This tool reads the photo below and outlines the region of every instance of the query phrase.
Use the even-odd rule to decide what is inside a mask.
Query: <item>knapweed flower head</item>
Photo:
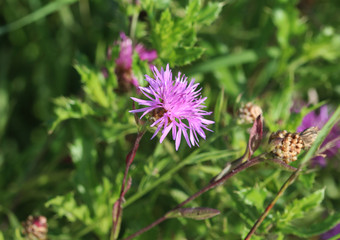
[[[32,239],[46,240],[47,238],[48,227],[47,222],[47,218],[43,216],[38,216],[32,217],[34,216],[29,216],[26,221],[22,223],[23,227],[23,234],[24,234],[26,238],[24,239]]]
[[[133,98],[132,99],[139,104],[147,106],[147,107],[130,111],[133,113],[143,112],[141,118],[147,114],[149,114],[150,118],[153,122],[150,127],[158,126],[152,138],[153,138],[161,131],[160,143],[164,142],[163,141],[170,131],[172,132],[172,137],[175,142],[176,150],[178,150],[181,141],[182,133],[189,147],[197,145],[198,147],[198,134],[205,140],[206,136],[203,129],[210,131],[206,126],[214,123],[213,121],[205,119],[203,117],[212,113],[203,110],[206,97],[203,98],[200,93],[201,89],[198,89],[199,83],[195,83],[193,78],[189,83],[186,77],[179,72],[174,81],[168,64],[165,70],[162,68],[160,72],[155,66],[153,70],[154,78],[153,78],[145,74],[145,80],[149,83],[149,87],[140,87],[141,92],[150,100],[144,100]]]
[[[324,156],[331,157],[335,155],[340,148],[340,128],[338,123],[333,127],[328,135],[325,139],[320,148],[320,154],[324,154],[313,158],[312,162],[315,166],[315,164],[322,166],[326,166],[326,161]],[[297,129],[297,131],[301,131],[312,126],[317,126],[320,130],[324,126],[331,116],[329,115],[327,105],[323,105],[319,110],[318,114],[317,111],[313,111],[306,115],[303,119],[302,123]]]
[[[119,55],[115,62],[116,63],[115,72],[117,76],[119,85],[119,89],[124,92],[130,91],[131,86],[135,86],[138,90],[139,85],[137,79],[134,75],[132,69],[132,65],[134,50],[138,54],[139,58],[144,61],[148,61],[149,65],[150,63],[157,58],[157,52],[154,50],[148,51],[140,42],[134,47],[131,39],[129,38],[123,33],[120,33],[121,41],[118,42],[120,49]],[[110,48],[107,57],[111,58]],[[103,71],[104,77],[106,72]]]

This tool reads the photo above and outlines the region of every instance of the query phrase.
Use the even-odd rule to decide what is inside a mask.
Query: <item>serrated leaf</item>
[[[190,1],[186,9],[186,16],[185,14],[186,21],[189,21],[195,19],[201,8],[201,0],[194,0]]]
[[[331,229],[340,223],[340,213],[336,213],[319,222],[309,225],[296,227],[296,225],[287,225],[279,229],[284,233],[287,234],[293,234],[300,237],[305,238],[307,238],[313,236],[318,235],[327,231]]]
[[[315,181],[316,174],[314,173],[311,173],[307,174],[301,174],[299,177],[299,182],[301,182],[306,189],[311,189]]]
[[[237,192],[240,190],[238,189],[234,189],[228,188],[227,190],[232,200],[231,204],[232,204],[235,209],[236,207],[237,213],[248,225],[252,225],[254,220],[256,220],[259,214],[259,212],[256,208],[255,206],[245,205],[244,200]]]
[[[189,218],[197,220],[202,220],[206,219],[211,218],[221,213],[220,212],[220,211],[215,209],[202,207],[198,207],[196,208],[182,208],[176,209],[166,214],[166,218],[175,218],[182,217]]]
[[[200,24],[209,25],[216,20],[220,13],[222,9],[223,5],[220,3],[215,3],[209,2],[207,6],[202,9],[199,14],[197,19],[197,23]]]
[[[58,196],[52,199],[45,203],[45,207],[50,207],[57,213],[59,217],[65,217],[71,222],[73,222],[77,220],[80,220],[86,223],[90,223],[91,221],[90,217],[90,213],[88,209],[85,205],[78,205],[75,200],[74,198],[74,194],[73,193],[69,193],[66,195],[62,196]]]
[[[89,98],[93,101],[106,108],[109,106],[109,102],[105,93],[102,85],[101,80],[98,74],[92,70],[90,70],[87,66],[78,64],[79,65],[75,65],[75,68],[81,76],[81,81],[83,82],[84,86],[83,85],[84,90]]]
[[[203,48],[197,47],[180,47],[173,49],[173,55],[172,53],[170,60],[169,58],[170,65],[175,66],[180,66],[188,64],[193,61],[198,59],[203,54],[204,50]]]
[[[326,189],[321,189],[308,196],[301,199],[297,199],[295,200],[285,208],[284,213],[277,219],[281,219],[280,220],[278,225],[283,227],[284,226],[290,222],[291,220],[305,216],[305,212],[309,211],[314,208],[320,205],[320,204],[324,198],[325,190]]]
[[[70,119],[78,119],[86,117],[84,116],[92,115],[94,114],[94,110],[86,103],[80,101],[80,100],[73,98],[60,97],[55,99],[54,100],[54,104],[56,105],[54,110],[56,117],[56,118],[51,124],[50,128],[49,129],[49,133],[52,133],[59,124],[64,121]]]
[[[264,208],[264,202],[267,196],[268,192],[265,188],[246,188],[235,192],[238,194],[245,204],[252,206],[254,206],[260,211],[262,211]]]

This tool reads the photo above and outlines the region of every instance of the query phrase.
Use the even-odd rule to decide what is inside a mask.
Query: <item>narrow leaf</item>
[[[197,220],[202,220],[206,219],[211,218],[221,213],[220,212],[220,211],[215,209],[202,207],[198,207],[196,208],[182,208],[176,209],[166,214],[166,218],[175,218],[182,217],[189,218]]]
[[[66,6],[78,1],[79,0],[60,0],[58,1],[54,1],[25,16],[18,20],[8,24],[0,27],[0,35],[1,35],[5,33],[19,29],[27,25],[37,21],[56,11],[57,11]]]

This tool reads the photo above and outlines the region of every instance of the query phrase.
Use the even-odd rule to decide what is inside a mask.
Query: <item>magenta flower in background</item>
[[[145,60],[146,60],[150,63],[158,57],[156,50],[152,50],[150,51],[146,50],[144,46],[140,43],[135,46],[135,50],[138,54],[140,59],[144,61]]]
[[[312,111],[305,116],[301,124],[297,129],[298,133],[309,127],[316,126],[320,129],[324,126],[331,116],[328,113],[328,109],[326,104],[320,108],[319,113],[316,113],[316,111]],[[330,132],[322,144],[320,148],[322,150],[321,154],[325,154],[327,157],[331,157],[335,155],[338,151],[340,147],[340,130],[339,125],[335,125]],[[319,165],[323,167],[326,166],[326,162],[325,158],[321,156],[318,156],[312,159],[312,163]]]
[[[204,119],[204,116],[213,113],[202,110],[205,106],[203,105],[206,98],[202,98],[200,91],[202,90],[197,88],[200,83],[195,83],[193,78],[189,83],[186,77],[179,72],[174,81],[168,64],[165,71],[162,67],[160,73],[156,67],[153,68],[154,78],[147,75],[145,75],[146,80],[150,85],[147,87],[141,87],[139,88],[142,92],[149,100],[144,100],[132,98],[137,104],[148,106],[144,108],[130,111],[131,113],[143,112],[141,118],[147,114],[150,114],[150,119],[154,121],[151,125],[151,127],[157,126],[157,129],[151,139],[155,137],[160,130],[162,133],[160,140],[161,144],[169,132],[172,131],[172,137],[175,142],[176,150],[178,150],[181,141],[182,133],[189,147],[197,145],[199,141],[198,136],[199,134],[204,140],[206,136],[203,129],[210,131],[206,126],[214,123],[213,121]]]
[[[340,224],[339,224],[332,229],[327,232],[326,232],[321,235],[321,239],[324,240],[330,239],[331,238],[337,235],[338,234],[340,234]]]
[[[116,60],[116,65],[115,72],[118,78],[119,88],[122,92],[126,92],[130,90],[132,85],[138,89],[139,86],[137,78],[134,75],[132,69],[132,60],[134,51],[136,51],[140,59],[144,61],[146,60],[150,63],[157,58],[157,53],[155,50],[147,51],[143,45],[139,43],[134,47],[131,39],[126,36],[122,31],[120,34],[121,40],[116,44],[120,44],[120,49],[119,56]],[[111,59],[111,51],[109,48],[108,54],[108,58]],[[103,70],[104,76],[107,76],[107,72]]]

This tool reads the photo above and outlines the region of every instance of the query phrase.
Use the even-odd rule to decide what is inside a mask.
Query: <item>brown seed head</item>
[[[239,117],[241,123],[253,123],[260,114],[262,114],[262,110],[259,106],[252,103],[253,102],[249,102],[240,108],[238,113]]]
[[[297,155],[302,151],[300,150],[304,149],[304,144],[302,139],[299,133],[292,133],[288,132],[285,130],[281,131],[281,130],[271,134],[269,141],[270,145],[273,147],[271,151],[277,158],[281,159],[287,163],[298,160],[297,159]]]

